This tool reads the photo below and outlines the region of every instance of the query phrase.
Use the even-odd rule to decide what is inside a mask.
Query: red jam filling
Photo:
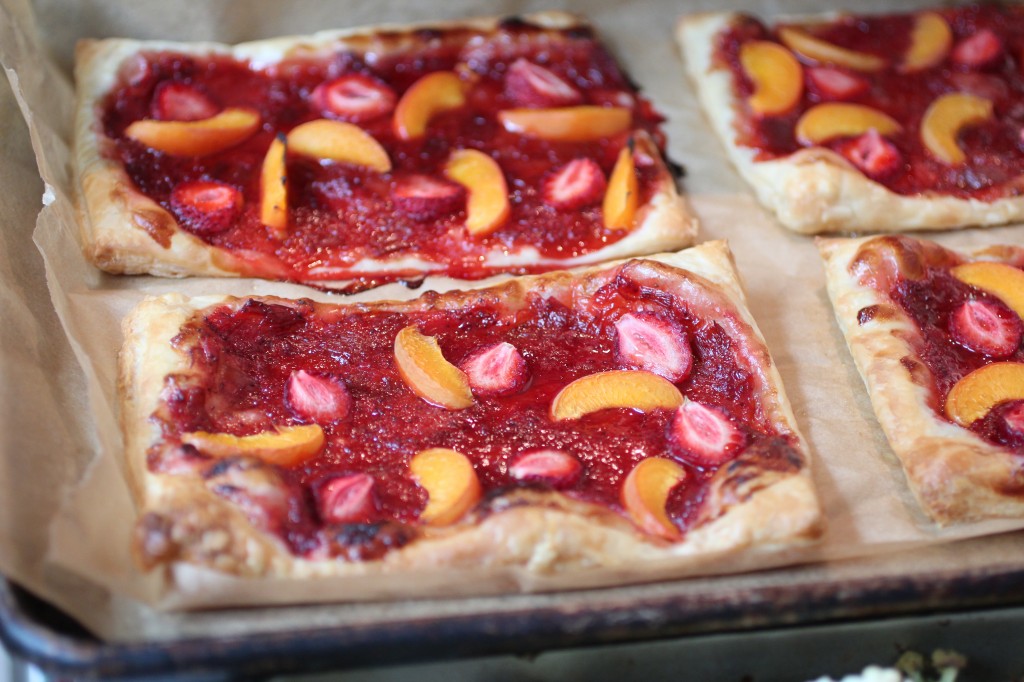
[[[1002,41],[1003,53],[993,63],[976,66],[954,63],[949,55],[934,67],[914,73],[901,73],[897,56],[906,52],[915,15],[845,16],[833,23],[814,28],[813,36],[838,46],[884,58],[888,66],[874,73],[855,73],[871,84],[865,91],[843,100],[872,107],[896,119],[903,131],[886,137],[902,155],[902,163],[873,179],[900,195],[914,195],[928,192],[987,201],[1020,194],[1019,178],[1024,172],[1024,74],[1021,60],[1024,49],[1024,13],[1017,7],[992,4],[935,10],[951,25],[955,45],[981,31],[990,31]],[[965,127],[958,136],[958,144],[967,156],[966,163],[951,166],[934,158],[921,142],[921,118],[928,106],[941,94],[960,91],[993,100],[995,116],[990,120]],[[787,156],[802,148],[794,133],[796,122],[807,109],[823,101],[813,87],[807,86],[798,104],[782,115],[760,117],[750,114],[742,117],[737,143],[758,150],[758,160],[770,160]],[[782,43],[777,32],[750,18],[721,37],[716,58],[733,72],[737,96],[745,101],[754,88],[739,62],[739,47],[749,40],[771,40]],[[836,138],[823,145],[838,152],[850,138]]]
[[[426,47],[385,56],[342,52],[320,59],[292,59],[264,68],[223,57],[195,57],[170,53],[147,53],[129,76],[125,75],[103,104],[102,123],[106,135],[114,142],[111,153],[121,162],[136,188],[182,220],[170,198],[176,186],[188,181],[218,181],[239,189],[245,199],[239,215],[228,229],[193,231],[204,242],[227,250],[247,263],[252,274],[303,281],[345,279],[345,270],[361,259],[421,258],[437,265],[436,269],[457,277],[477,278],[491,273],[482,263],[486,252],[534,247],[546,258],[567,259],[596,251],[623,238],[628,231],[605,229],[599,202],[579,210],[561,212],[546,203],[541,190],[547,174],[578,157],[593,158],[608,175],[629,133],[589,142],[541,141],[506,131],[496,119],[498,111],[515,107],[503,90],[505,71],[519,56],[543,64],[582,93],[583,104],[631,106],[634,130],[646,130],[662,148],[661,116],[644,100],[589,30],[544,31],[519,21],[506,21],[495,35],[485,38],[468,31],[422,32]],[[395,135],[390,114],[357,123],[385,147],[394,168],[385,174],[342,163],[328,163],[289,154],[287,165],[288,235],[282,242],[272,237],[261,222],[259,176],[263,158],[273,137],[322,115],[312,97],[317,86],[346,74],[363,74],[391,86],[398,97],[422,75],[443,69],[473,74],[466,106],[431,117],[426,136],[404,142]],[[464,230],[465,209],[434,217],[397,210],[391,195],[396,179],[416,173],[443,177],[442,169],[453,149],[482,149],[498,162],[509,184],[511,214],[502,226],[487,236],[472,236]],[[127,125],[150,116],[155,91],[168,82],[188,84],[222,107],[248,107],[260,113],[262,128],[247,140],[227,150],[201,157],[171,156],[124,137]],[[637,164],[642,202],[651,198],[662,170],[660,164]]]
[[[791,434],[778,434],[762,413],[753,378],[736,354],[743,352],[716,321],[696,318],[671,298],[629,282],[612,280],[597,293],[598,305],[569,305],[552,298],[531,297],[523,308],[513,312],[482,301],[459,311],[399,312],[358,312],[352,308],[300,302],[295,307],[250,300],[236,307],[221,306],[195,317],[174,341],[189,356],[200,378],[168,377],[156,418],[165,439],[150,451],[150,468],[166,471],[184,457],[207,476],[233,465],[228,461],[212,462],[180,442],[182,433],[198,430],[244,435],[302,422],[283,399],[290,374],[298,369],[342,379],[353,401],[345,419],[325,427],[326,444],[315,458],[293,468],[275,467],[290,492],[291,511],[272,526],[298,555],[316,550],[328,534],[331,554],[365,558],[350,548],[375,534],[394,544],[412,537],[427,495],[408,474],[411,455],[435,446],[454,449],[470,458],[487,498],[524,484],[509,476],[509,462],[522,451],[540,448],[560,449],[582,462],[582,476],[562,492],[574,498],[621,512],[620,488],[627,474],[645,457],[671,455],[667,430],[673,411],[661,408],[647,413],[621,408],[604,409],[575,420],[552,422],[548,411],[555,394],[571,381],[596,372],[622,368],[617,359],[614,323],[624,309],[640,308],[683,327],[690,341],[694,362],[690,375],[676,384],[687,397],[724,410],[743,433],[750,449],[770,458],[793,446]],[[436,337],[446,358],[455,365],[481,347],[507,340],[519,350],[529,367],[529,383],[511,395],[480,396],[465,410],[448,410],[430,405],[407,388],[394,362],[394,341],[399,330],[413,323],[422,333]],[[333,477],[357,473],[374,476],[379,516],[367,524],[326,525],[317,518],[314,501],[320,487]],[[666,510],[682,531],[695,520],[709,480],[718,467],[699,467],[681,462],[689,476],[670,496]]]

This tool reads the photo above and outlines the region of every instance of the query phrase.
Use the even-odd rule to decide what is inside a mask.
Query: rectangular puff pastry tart
[[[731,159],[761,201],[789,229],[803,233],[866,231],[943,230],[975,225],[996,225],[1024,218],[1024,144],[1020,135],[1024,124],[1024,7],[994,4],[867,16],[843,13],[768,24],[742,13],[715,13],[683,17],[676,32],[704,110]]]
[[[905,471],[910,488],[928,515],[941,524],[978,520],[989,517],[1024,517],[1024,348],[1020,347],[1024,325],[1024,248],[1015,246],[990,247],[973,253],[960,253],[931,242],[903,236],[881,236],[872,238],[819,240],[826,267],[829,291],[838,321],[867,387],[877,417]]]
[[[288,577],[389,575],[441,569],[491,570],[504,577],[494,584],[514,587],[523,576],[545,576],[554,587],[577,587],[586,571],[608,571],[617,583],[689,574],[715,560],[730,566],[755,566],[758,558],[806,545],[819,535],[822,523],[805,448],[772,360],[746,304],[725,242],[712,242],[683,252],[566,272],[521,277],[489,289],[425,294],[413,301],[341,304],[271,298],[185,298],[177,294],[145,300],[125,321],[121,373],[127,458],[141,512],[136,535],[137,555],[146,568],[187,562],[242,576]],[[417,594],[416,580],[394,585],[394,593]]]
[[[78,91],[75,150],[86,255],[108,272],[129,274],[247,276],[307,282],[411,280],[432,272],[470,280],[498,272],[535,272],[680,248],[691,244],[697,227],[665,159],[662,120],[581,18],[550,11],[528,16],[345,30],[234,45],[105,40],[81,43],[77,53],[76,75]]]

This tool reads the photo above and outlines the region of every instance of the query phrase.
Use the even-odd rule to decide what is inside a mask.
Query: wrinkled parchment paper
[[[582,592],[332,605],[192,613],[164,612],[213,598],[241,603],[280,603],[332,594],[332,587],[235,580],[185,567],[178,578],[191,587],[186,594],[165,594],[160,574],[140,575],[127,551],[135,511],[121,470],[115,382],[120,319],[145,295],[172,292],[326,297],[299,286],[239,279],[164,280],[145,277],[111,277],[92,269],[81,256],[74,212],[69,150],[73,96],[69,77],[74,41],[80,37],[127,36],[146,39],[238,41],[389,21],[403,22],[534,11],[551,7],[539,2],[455,0],[441,4],[391,0],[368,2],[187,2],[90,0],[69,4],[54,0],[0,0],[0,53],[11,87],[0,90],[0,184],[2,188],[0,274],[7,294],[0,300],[1,429],[0,490],[0,571],[60,607],[102,637],[117,640],[149,640],[348,623],[395,621],[460,613],[490,613],[573,603],[585,605],[594,592]],[[924,570],[966,570],[1020,560],[1021,534],[993,536],[1023,526],[1024,522],[991,522],[938,531],[915,507],[898,465],[874,419],[864,389],[831,315],[818,253],[809,239],[786,232],[761,210],[725,158],[695,102],[671,34],[677,16],[691,11],[747,7],[764,16],[822,10],[820,2],[717,3],[658,0],[576,0],[559,6],[588,16],[649,98],[667,117],[670,156],[688,168],[684,186],[702,222],[700,239],[728,238],[749,292],[750,307],[767,340],[815,462],[815,478],[830,527],[821,545],[797,558],[803,565],[779,571],[683,580],[599,591],[603,599],[725,593],[740,585],[806,583],[843,576],[904,575]],[[1009,227],[935,236],[946,245],[964,247],[1020,240],[1020,228]],[[408,297],[408,290],[395,285],[362,297]],[[985,539],[951,545],[951,541],[980,536]],[[883,3],[857,3],[864,12]],[[421,289],[451,287],[440,280]]]

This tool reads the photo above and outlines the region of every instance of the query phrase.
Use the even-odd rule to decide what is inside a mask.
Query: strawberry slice
[[[358,123],[372,120],[390,113],[395,107],[397,100],[395,92],[387,85],[365,74],[351,73],[319,85],[312,93],[312,103],[323,115],[349,122]]]
[[[478,349],[465,358],[459,366],[466,375],[473,393],[480,396],[498,396],[513,393],[525,386],[529,377],[529,371],[526,361],[517,349],[511,343],[501,342]]]
[[[805,69],[808,89],[823,101],[843,101],[852,99],[867,92],[870,87],[869,81],[864,77],[833,67],[813,67]]]
[[[953,312],[950,318],[950,334],[956,341],[970,350],[998,359],[1009,357],[1016,351],[1020,344],[1024,328],[1019,317],[1004,307],[987,301],[973,299],[965,302]]]
[[[894,144],[883,137],[873,128],[857,137],[843,142],[837,148],[838,152],[871,178],[882,178],[896,171],[904,165],[903,156]]]
[[[236,188],[226,184],[213,181],[189,181],[178,184],[172,191],[170,198],[170,205],[183,227],[191,232],[201,235],[210,235],[224,232],[232,226],[242,209],[243,199],[241,192]]]
[[[371,521],[377,514],[377,502],[374,490],[375,482],[373,477],[364,473],[357,473],[333,478],[319,488],[318,497],[318,509],[322,520],[329,523],[363,523]]]
[[[351,409],[352,398],[342,381],[334,377],[312,374],[304,370],[292,371],[287,384],[285,400],[290,409],[300,417],[321,424],[326,424],[345,418]]]
[[[156,86],[151,104],[151,116],[157,120],[176,121],[191,121],[207,119],[217,114],[221,109],[207,95],[195,87],[185,83],[173,81],[164,81]]]
[[[455,213],[464,206],[466,190],[462,185],[426,175],[416,174],[397,178],[393,184],[391,194],[396,207],[402,212],[415,220],[430,220]]]
[[[655,373],[673,382],[678,382],[687,377],[692,368],[693,358],[686,332],[676,323],[657,317],[651,313],[627,313],[615,323],[617,334],[617,347],[619,356],[625,365]]]
[[[1003,418],[1006,430],[1019,437],[1024,435],[1024,401],[1017,401],[1005,410],[1003,414]]]
[[[560,211],[574,211],[599,202],[603,199],[608,183],[601,168],[593,159],[578,157],[545,178],[543,185],[543,194],[545,202]]]
[[[583,98],[582,93],[574,86],[550,70],[524,58],[519,58],[509,67],[505,78],[504,95],[517,106],[541,108],[569,106],[582,102]]]
[[[952,50],[951,57],[953,63],[975,69],[980,69],[993,65],[1003,57],[1004,47],[1002,40],[990,29],[983,29],[958,42]]]
[[[746,437],[719,408],[711,407],[687,399],[677,410],[669,424],[669,441],[678,450],[677,454],[686,461],[698,466],[718,466],[732,459],[746,443]]]
[[[508,469],[510,475],[517,480],[525,482],[545,484],[557,489],[569,488],[578,481],[582,471],[582,466],[578,459],[560,450],[546,448],[521,453],[514,461]]]

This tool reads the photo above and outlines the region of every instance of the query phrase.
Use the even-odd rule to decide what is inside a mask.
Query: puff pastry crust
[[[114,141],[105,134],[101,120],[103,99],[136,67],[142,53],[172,52],[199,57],[222,56],[249,63],[255,69],[270,68],[286,59],[321,58],[345,51],[380,59],[430,45],[430,32],[474,31],[484,38],[497,33],[504,18],[494,17],[419,25],[392,25],[324,32],[309,36],[277,38],[235,45],[124,40],[83,41],[77,48],[75,72],[78,92],[74,152],[79,190],[80,221],[85,254],[98,267],[111,273],[171,276],[253,276],[276,279],[297,278],[272,254],[218,247],[182,228],[173,213],[136,189],[113,150]],[[478,268],[486,274],[503,271],[540,271],[677,249],[692,244],[697,230],[696,218],[677,189],[675,179],[652,142],[641,134],[636,141],[649,160],[660,168],[651,199],[639,207],[634,227],[627,236],[595,250],[564,258],[545,255],[532,245],[495,243],[483,256]],[[323,284],[363,277],[412,278],[444,271],[450,265],[421,255],[415,247],[378,255],[339,253],[339,266],[312,272],[309,278]],[[551,33],[545,40],[553,40],[556,31],[590,26],[580,18],[560,12],[544,12],[520,18]]]
[[[526,589],[540,578],[545,589],[631,582],[758,564],[761,559],[807,545],[821,533],[823,523],[810,472],[808,456],[774,365],[748,310],[728,246],[714,241],[687,251],[582,270],[521,277],[492,288],[428,295],[412,301],[348,305],[318,304],[320,312],[355,312],[452,310],[483,300],[514,306],[531,296],[554,297],[584,306],[601,286],[618,277],[712,316],[723,325],[750,373],[759,413],[789,444],[777,458],[742,453],[712,476],[698,517],[678,542],[664,541],[641,532],[620,512],[549,489],[526,487],[494,492],[452,526],[420,528],[413,540],[377,558],[360,561],[292,554],[279,537],[259,526],[242,508],[211,491],[209,470],[156,470],[147,465],[147,453],[162,440],[161,430],[150,416],[159,408],[170,374],[186,380],[193,370],[187,353],[172,343],[186,322],[216,306],[240,306],[239,299],[212,297],[191,299],[175,294],[146,300],[123,322],[125,341],[120,358],[120,379],[127,462],[140,511],[136,546],[143,564],[169,570],[176,562],[186,562],[241,576],[287,578],[319,576],[412,576],[437,569],[488,570],[490,584],[472,589],[492,592]],[[391,586],[391,594],[436,594],[437,585],[398,580]],[[261,299],[288,306],[300,304],[282,299]],[[458,591],[458,586],[448,585],[441,592]]]
[[[903,468],[911,490],[928,516],[940,524],[975,521],[991,517],[1018,517],[1024,514],[1024,458],[1007,449],[993,444],[940,415],[944,399],[936,385],[936,379],[916,350],[922,343],[922,331],[886,290],[900,277],[913,277],[926,266],[947,267],[963,262],[982,261],[1008,262],[1020,267],[1024,260],[1024,251],[1018,247],[991,247],[971,253],[957,253],[932,242],[901,236],[886,236],[860,239],[819,238],[818,244],[825,262],[829,293],[837,320],[868,391],[875,414]]]

